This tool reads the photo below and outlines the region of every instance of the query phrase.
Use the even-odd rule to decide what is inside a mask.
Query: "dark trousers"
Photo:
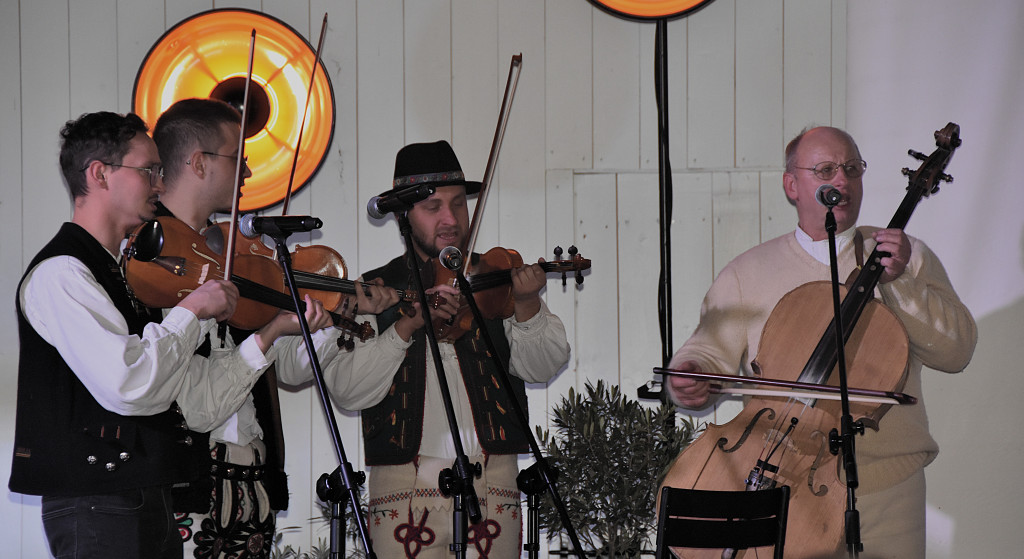
[[[180,559],[183,553],[181,540],[173,516],[169,487],[152,487],[109,494],[74,497],[42,497],[42,521],[51,552],[56,558]]]

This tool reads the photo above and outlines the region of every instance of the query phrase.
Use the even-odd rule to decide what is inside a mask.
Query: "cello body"
[[[845,481],[840,477],[840,462],[829,450],[829,430],[839,427],[841,413],[838,402],[824,401],[808,402],[780,397],[756,397],[749,400],[739,415],[723,425],[711,425],[677,457],[661,485],[708,490],[754,490],[775,485],[790,485],[791,491],[785,557],[804,558],[829,557],[842,545],[846,504]],[[780,300],[766,322],[753,368],[766,377],[793,381],[832,320],[819,309],[830,308],[831,287],[828,282],[811,282],[794,289]],[[846,344],[850,386],[883,389],[902,388],[909,358],[909,344],[903,324],[890,310],[877,301],[869,302]],[[852,415],[874,429],[888,406],[850,403]],[[687,558],[722,558],[722,550],[676,550],[677,556]],[[746,556],[771,556],[769,547],[757,555],[754,549],[746,551]],[[828,384],[835,384],[838,374],[832,374]]]

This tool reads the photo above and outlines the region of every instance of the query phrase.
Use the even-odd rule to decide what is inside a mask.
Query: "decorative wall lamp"
[[[315,73],[309,101],[304,131],[301,124],[316,55],[310,44],[291,27],[277,19],[262,13],[243,9],[224,9],[204,12],[183,20],[165,33],[154,45],[143,61],[136,78],[133,94],[133,110],[152,128],[161,113],[178,100],[189,98],[217,98],[240,109],[244,96],[251,33],[254,28],[256,33],[245,149],[252,175],[243,187],[239,207],[242,212],[263,209],[282,201],[285,197],[300,131],[302,135],[292,188],[293,193],[310,181],[326,157],[333,136],[335,109],[332,85],[322,63]]]

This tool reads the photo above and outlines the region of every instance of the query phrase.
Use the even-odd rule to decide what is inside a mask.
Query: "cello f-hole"
[[[768,413],[767,419],[772,421],[775,417],[775,413],[774,409],[766,407],[761,409],[748,424],[735,445],[727,449],[725,447],[729,440],[725,438],[720,438],[717,442],[717,446],[726,453],[730,453],[735,451],[742,446],[763,414]]]
[[[822,431],[816,430],[810,435],[819,439],[819,446],[817,456],[810,467],[808,472],[807,483],[808,487],[813,495],[820,497],[828,493],[828,487],[823,484],[816,491],[814,487],[815,481],[814,482],[815,475],[827,453],[828,445],[828,437]],[[836,461],[838,471],[839,461]]]

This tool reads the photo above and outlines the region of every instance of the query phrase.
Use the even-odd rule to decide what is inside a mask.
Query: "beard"
[[[430,258],[437,258],[441,250],[450,245],[445,245],[445,247],[440,247],[436,246],[436,242],[434,237],[419,231],[414,230],[412,234],[412,241],[418,251]],[[465,241],[465,235],[460,235],[457,244],[451,245],[461,249]]]

